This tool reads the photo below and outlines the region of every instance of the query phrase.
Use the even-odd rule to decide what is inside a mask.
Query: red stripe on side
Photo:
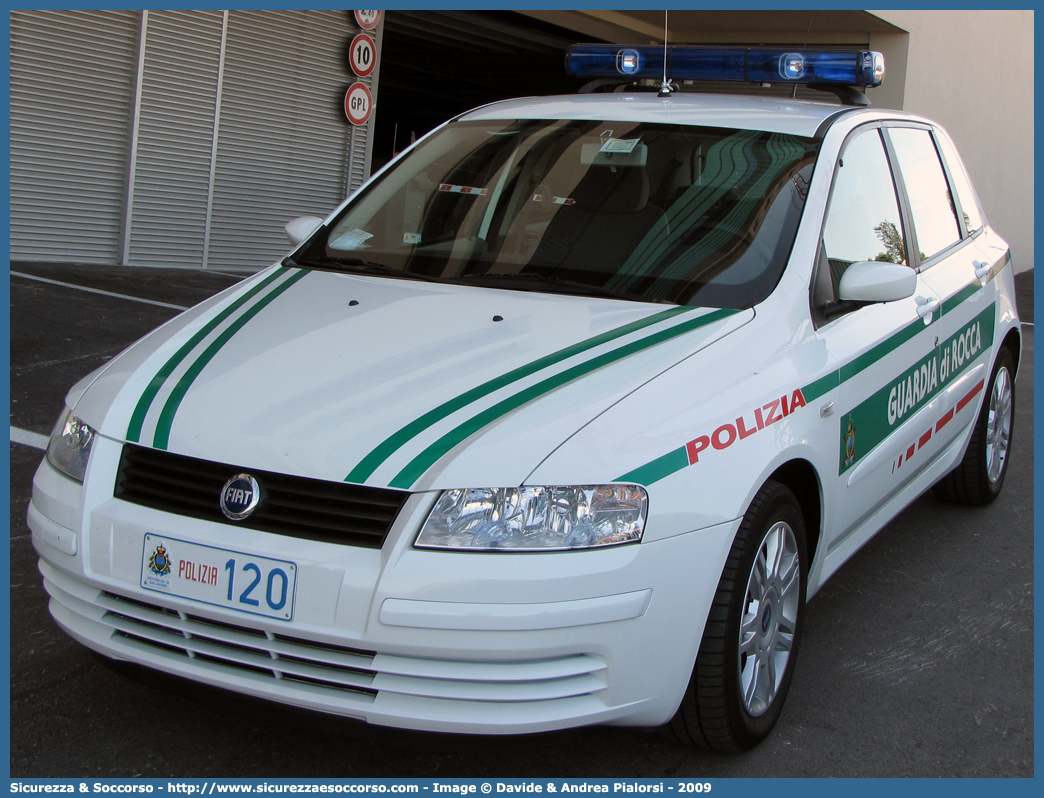
[[[958,413],[984,388],[984,381],[980,381],[970,392],[957,403],[956,410]]]
[[[947,413],[943,415],[935,425],[935,432],[937,433],[953,418],[955,411],[952,407]]]
[[[916,445],[911,445],[907,451],[906,455],[906,459],[909,460],[911,459],[916,450]]]
[[[933,432],[930,427],[920,438],[918,442],[918,448],[923,448],[931,439]]]

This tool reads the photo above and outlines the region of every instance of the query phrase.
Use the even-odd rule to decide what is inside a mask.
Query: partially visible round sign
[[[380,22],[382,12],[379,10],[355,10],[354,13],[358,26],[364,30],[374,30]]]
[[[376,62],[376,45],[373,39],[365,34],[357,34],[351,42],[349,50],[349,59],[351,68],[358,77],[367,77],[373,72]]]
[[[362,82],[356,82],[348,88],[345,98],[345,110],[347,117],[352,124],[358,126],[366,124],[372,113],[374,102],[369,89]]]

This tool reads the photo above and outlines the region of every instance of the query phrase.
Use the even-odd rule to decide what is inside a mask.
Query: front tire
[[[806,533],[800,507],[793,493],[784,485],[769,480],[756,495],[742,521],[719,582],[691,679],[682,703],[667,729],[680,741],[722,752],[738,752],[752,748],[768,735],[780,715],[793,674],[803,619],[807,577]]]
[[[1001,348],[990,379],[987,395],[984,399],[966,452],[959,465],[935,485],[933,491],[937,498],[947,501],[972,505],[988,505],[999,495],[1007,472],[1014,421],[1014,368],[1012,356],[1007,348]]]

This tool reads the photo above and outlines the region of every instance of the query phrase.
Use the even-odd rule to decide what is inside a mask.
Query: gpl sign
[[[362,82],[356,82],[350,86],[346,93],[344,104],[347,117],[352,124],[358,126],[365,125],[371,116],[374,104],[371,92]]]

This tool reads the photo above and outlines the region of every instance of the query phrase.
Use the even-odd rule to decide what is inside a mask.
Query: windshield
[[[714,307],[748,307],[764,299],[777,284],[793,243],[819,142],[779,133],[614,121],[512,120],[453,123],[428,139],[368,188],[292,257],[298,265],[521,290],[549,291]]]

